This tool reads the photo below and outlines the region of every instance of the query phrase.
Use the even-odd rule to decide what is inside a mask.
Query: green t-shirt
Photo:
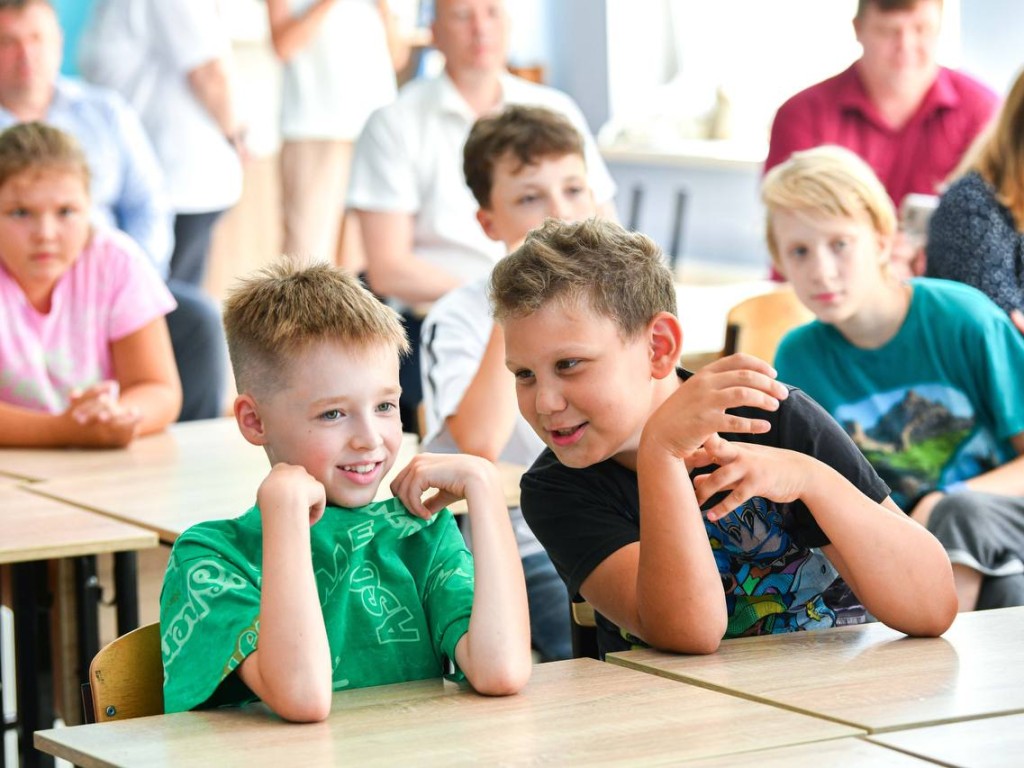
[[[333,689],[355,688],[442,676],[446,661],[454,662],[455,645],[468,628],[473,596],[473,560],[450,512],[445,509],[428,522],[412,516],[396,498],[355,509],[328,507],[322,519],[311,528],[312,561],[333,662]],[[262,551],[262,518],[256,506],[238,518],[195,525],[176,539],[162,589],[160,607],[165,709],[168,713],[206,706],[241,703],[255,697],[232,671],[258,646]]]

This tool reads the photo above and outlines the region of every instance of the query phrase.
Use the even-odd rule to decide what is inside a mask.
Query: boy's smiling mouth
[[[361,485],[368,485],[376,481],[379,477],[384,464],[383,460],[374,462],[363,462],[341,465],[337,467],[351,482]]]
[[[580,440],[590,422],[584,422],[573,426],[564,428],[549,429],[548,432],[551,436],[552,441],[556,446],[565,447],[574,444]]]

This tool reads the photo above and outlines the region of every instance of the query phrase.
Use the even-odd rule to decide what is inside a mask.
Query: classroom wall
[[[61,69],[62,73],[69,75],[77,75],[77,46],[79,37],[97,0],[52,0],[55,9],[64,32],[64,53]]]

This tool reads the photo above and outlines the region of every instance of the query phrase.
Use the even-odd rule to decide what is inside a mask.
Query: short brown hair
[[[463,170],[466,182],[481,208],[489,208],[495,165],[507,155],[519,162],[515,172],[546,157],[563,157],[569,155],[585,156],[583,138],[567,118],[560,114],[544,108],[518,105],[512,105],[496,115],[482,118],[476,121],[465,143],[463,153]]]
[[[242,280],[230,293],[225,303],[224,321],[230,356],[238,392],[251,391],[258,386],[263,391],[279,388],[287,374],[288,355],[321,341],[333,341],[365,348],[378,344],[393,345],[401,355],[408,351],[408,341],[398,314],[382,303],[360,284],[357,278],[342,269],[325,264],[303,265],[285,256],[273,264]]]
[[[874,6],[883,13],[895,11],[913,10],[919,3],[926,1],[926,0],[858,0],[858,4],[855,18],[861,19],[869,6]],[[943,0],[927,0],[933,2],[937,2],[941,8]]]
[[[642,331],[656,314],[663,311],[676,313],[675,283],[660,248],[648,236],[627,231],[618,224],[599,218],[591,218],[581,222],[569,223],[547,218],[543,226],[530,232],[522,246],[499,262],[492,272],[490,290],[495,319],[499,321],[531,314],[552,301],[585,305],[615,322],[625,338],[633,338]]]
[[[82,149],[73,136],[53,126],[40,122],[27,122],[14,125],[0,132],[0,186],[11,178],[26,171],[57,170],[79,174],[88,193],[90,178],[90,171]]]

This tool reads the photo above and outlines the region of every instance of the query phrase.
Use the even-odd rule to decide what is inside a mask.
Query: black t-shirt
[[[803,502],[777,503],[757,496],[715,523],[704,520],[723,582],[729,614],[728,637],[816,628],[865,621],[865,614],[825,556],[817,548],[829,542]],[[562,466],[550,450],[545,450],[522,479],[522,507],[526,520],[547,551],[572,595],[599,564],[620,548],[639,540],[639,501],[636,473],[611,459],[579,470]],[[884,501],[890,491],[843,430],[823,409],[801,391],[793,388],[775,413],[746,407],[734,410],[737,415],[768,419],[772,428],[765,434],[724,434],[724,439],[795,450],[810,455],[834,468],[873,501]],[[640,643],[598,614],[600,652],[628,649]],[[698,471],[713,472],[713,466]],[[691,374],[679,371],[682,379]]]

